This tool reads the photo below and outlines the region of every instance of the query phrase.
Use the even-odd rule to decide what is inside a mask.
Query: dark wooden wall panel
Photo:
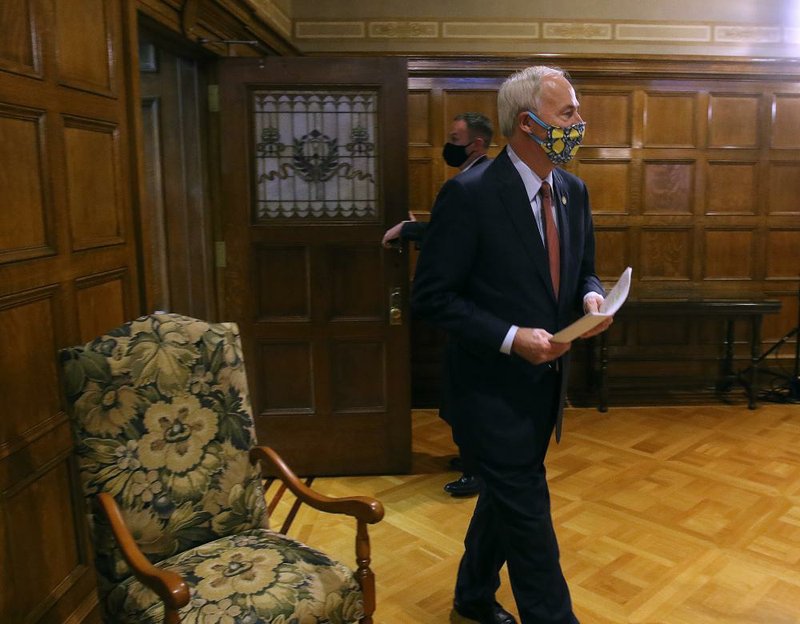
[[[34,257],[53,253],[52,213],[53,209],[47,187],[46,149],[44,143],[44,111],[0,104],[0,161],[8,166],[0,170],[0,186],[3,190],[3,205],[0,217],[0,262]]]
[[[771,125],[771,138],[770,147],[774,149],[793,149],[800,148],[800,95],[795,94],[775,93],[774,114]]]
[[[78,311],[78,321],[80,341],[85,342],[95,337],[106,333],[111,329],[119,326],[128,320],[125,313],[130,307],[127,294],[130,290],[127,271],[123,269],[76,280],[75,286]]]
[[[4,624],[75,624],[99,621],[83,504],[71,459],[72,438],[62,404],[56,354],[58,348],[82,342],[142,313],[144,285],[136,252],[162,257],[175,249],[151,238],[142,196],[147,186],[139,180],[143,160],[141,147],[156,153],[162,144],[140,144],[138,57],[140,11],[186,44],[181,47],[206,60],[215,56],[261,54],[264,49],[289,53],[295,51],[240,2],[149,0],[81,0],[1,0],[0,9],[0,283],[0,393],[5,403],[0,415],[0,621]],[[210,267],[211,235],[199,226],[194,213],[186,213],[186,228],[175,233],[191,240],[181,246]],[[185,171],[195,174],[205,147],[197,127],[208,121],[198,104],[191,122],[183,126],[189,142]],[[198,94],[206,90],[189,66],[169,88],[185,102],[189,85]],[[214,310],[211,288],[198,288],[192,281],[191,306],[178,301],[177,308]],[[159,121],[175,130],[153,99],[143,121],[157,130]],[[215,42],[258,38],[264,47]],[[181,20],[182,9],[197,8],[195,24]],[[196,43],[198,36],[213,41],[203,51]],[[157,183],[149,185],[150,194],[163,191]],[[164,167],[170,181],[179,177]],[[159,282],[168,288],[172,274]],[[194,28],[191,42],[184,28]]]
[[[540,61],[565,67],[572,75],[587,128],[585,143],[567,169],[585,179],[590,192],[597,238],[597,270],[602,279],[610,284],[628,264],[635,269],[632,296],[640,299],[762,296],[783,301],[781,313],[764,319],[764,351],[797,324],[796,294],[800,273],[800,71],[790,62],[768,68],[745,58],[720,64],[712,59],[573,59],[565,57]],[[432,145],[411,144],[409,172],[417,218],[427,220],[435,195],[445,178],[454,172],[443,167],[440,154],[447,120],[456,107],[479,108],[495,120],[494,104],[490,96],[508,75],[528,63],[498,59],[457,60],[425,58],[411,60],[410,99],[418,104],[409,120],[411,137],[433,136]],[[631,388],[650,378],[654,386],[642,400],[659,400],[665,375],[688,387],[711,388],[718,369],[724,328],[720,320],[675,318],[619,324],[611,330],[613,385]],[[427,397],[435,403],[438,363],[432,363],[442,339],[433,332],[412,333],[413,379]],[[748,326],[741,322],[736,325],[735,365],[745,367],[749,360]],[[775,357],[784,362],[793,356],[793,340]],[[585,388],[582,376],[572,378],[575,397]],[[431,189],[417,183],[424,178],[427,157]],[[499,136],[490,153],[496,154],[505,141]],[[587,348],[576,348],[579,361],[587,355]],[[412,274],[416,255],[410,254]]]
[[[417,145],[430,146],[432,142],[431,131],[430,125],[433,121],[430,115],[430,93],[425,90],[420,92],[414,92],[409,94],[408,103],[409,118],[410,120],[408,141],[411,146]]]
[[[40,72],[41,64],[41,48],[38,37],[39,31],[40,8],[38,4],[27,0],[5,0],[0,6],[0,31],[4,34],[0,39],[0,68],[25,74],[36,75]]]
[[[6,506],[0,500],[0,560],[5,562],[12,561],[11,552],[11,542],[7,518],[8,515]],[[4,592],[0,592],[0,613],[9,614],[14,604],[14,597],[17,592],[16,586],[17,580],[13,575],[6,575],[5,582],[9,583]]]
[[[604,251],[596,257],[596,270],[601,279],[616,279],[628,265],[626,263],[630,257],[630,249],[632,248],[631,231],[629,227],[617,227],[599,226],[595,230],[596,247]]]
[[[643,189],[642,193],[644,200],[641,210],[642,214],[661,215],[689,215],[693,213],[694,202],[695,163],[690,161],[645,161],[644,170]]]
[[[648,226],[642,229],[639,247],[635,252],[633,266],[638,266],[639,282],[654,282],[677,281],[687,282],[691,281],[693,248],[691,231],[688,227]],[[597,251],[602,254],[602,250]]]
[[[787,333],[787,328],[796,326],[798,321],[798,297],[794,294],[786,294],[773,297],[783,303],[779,314],[767,317],[764,319],[763,337],[767,344],[773,344]],[[795,347],[793,343],[789,343],[789,348]],[[784,362],[788,370],[790,366]]]
[[[63,140],[65,147],[66,179],[68,208],[70,219],[73,250],[80,250],[115,244],[123,243],[122,219],[123,215],[122,198],[120,194],[118,132],[114,125],[95,120],[89,121],[70,117],[66,119]]]
[[[800,271],[800,223],[797,228],[789,229],[770,229],[766,235],[766,279],[791,279],[796,277]]]
[[[120,6],[115,0],[82,0],[79,11],[75,6],[68,3],[54,3],[55,15],[54,25],[57,45],[56,66],[60,83],[66,85],[105,95],[112,95],[117,87],[114,74],[118,62],[116,57],[118,53],[117,47],[121,45],[119,16]]]
[[[624,91],[619,93],[609,92],[593,92],[588,90],[582,94],[581,105],[581,114],[586,119],[593,119],[585,141],[585,146],[604,147],[627,147],[631,145],[632,135],[633,106],[632,99],[632,92]]]
[[[627,214],[630,210],[630,195],[628,191],[630,187],[630,161],[601,160],[584,160],[581,165],[583,180],[596,191],[590,199],[593,214]]]
[[[59,599],[64,581],[86,571],[85,558],[79,550],[78,530],[76,524],[77,517],[72,513],[70,474],[66,452],[54,463],[48,463],[31,478],[24,481],[11,491],[6,493],[6,510],[9,534],[15,536],[11,542],[10,561],[40,561],[40,565],[23,565],[16,570],[17,580],[14,608],[38,618]]]
[[[783,161],[779,153],[776,160],[771,160],[767,165],[769,169],[768,178],[768,207],[770,215],[789,215],[800,216],[800,175],[800,162],[794,161]]]
[[[656,93],[651,91],[645,93],[644,132],[644,147],[694,147],[697,142],[695,129],[696,109],[695,94],[673,93]],[[605,120],[594,122],[602,124]]]
[[[466,91],[454,90],[445,90],[443,94],[444,104],[443,117],[437,125],[439,131],[444,133],[446,141],[449,133],[451,122],[456,115],[466,112],[480,112],[486,115],[491,121],[497,134],[500,133],[496,109],[497,94],[495,89],[487,90],[471,89]]]
[[[411,211],[426,211],[429,204],[429,199],[432,193],[432,179],[433,173],[431,169],[431,158],[413,158],[409,160],[408,168],[409,186],[409,207]]]
[[[4,455],[3,448],[10,452],[24,447],[25,443],[36,436],[44,426],[58,414],[60,407],[60,391],[54,356],[56,341],[54,330],[56,322],[54,316],[59,308],[54,302],[55,289],[45,288],[27,293],[22,293],[0,299],[0,338],[4,346],[0,353],[0,394],[3,398],[4,407],[0,427],[0,458]]]
[[[713,230],[709,229],[705,233],[705,252],[703,260],[704,272],[704,280],[719,280],[739,278],[752,281],[755,277],[755,263],[754,232],[746,230],[726,229]]]
[[[709,108],[709,147],[732,148],[754,148],[759,146],[759,120],[760,98],[756,95],[743,96],[718,94],[711,94]]]
[[[0,188],[0,340],[0,393],[5,399],[0,419],[0,512],[2,516],[0,582],[0,622],[40,624],[91,619],[96,601],[83,504],[70,459],[72,440],[64,413],[56,350],[88,339],[138,314],[138,280],[131,196],[135,194],[130,169],[131,162],[128,106],[122,77],[123,31],[131,15],[120,0],[89,0],[78,8],[69,3],[36,0],[0,2]]]
[[[758,180],[759,180],[757,163],[752,162],[710,161],[708,164],[706,180],[706,215],[723,215],[727,214],[750,215],[756,214],[760,201]]]

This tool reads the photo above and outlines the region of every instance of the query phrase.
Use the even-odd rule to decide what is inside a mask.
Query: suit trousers
[[[558,546],[552,522],[544,461],[555,422],[560,373],[553,371],[544,376],[537,391],[542,396],[541,409],[531,415],[538,430],[536,439],[541,441],[540,447],[531,449],[531,462],[521,465],[504,465],[481,458],[469,458],[481,480],[481,489],[465,539],[465,552],[460,563],[455,592],[455,600],[461,604],[493,605],[500,584],[499,571],[507,561],[512,589],[522,624],[577,624],[578,620],[573,613],[569,591],[560,567]]]

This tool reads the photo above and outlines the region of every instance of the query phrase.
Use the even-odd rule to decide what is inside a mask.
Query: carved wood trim
[[[708,56],[686,57],[663,57],[640,55],[613,56],[581,55],[544,55],[520,58],[476,56],[412,56],[408,58],[408,68],[410,77],[437,76],[448,76],[452,77],[464,75],[485,77],[494,76],[505,77],[528,66],[539,63],[563,67],[574,79],[590,76],[594,78],[622,76],[639,79],[658,78],[666,76],[673,80],[688,79],[707,79],[712,76],[719,76],[729,80],[744,78],[774,81],[787,80],[797,80],[800,75],[800,59],[746,59]]]
[[[205,49],[217,56],[252,56],[265,54],[287,56],[296,56],[301,54],[293,43],[260,16],[251,2],[247,0],[189,0],[185,2],[162,0],[137,0],[136,5],[138,11],[175,33],[184,36],[193,43],[201,44]],[[259,49],[246,45],[230,46],[224,42],[231,40],[257,40]]]

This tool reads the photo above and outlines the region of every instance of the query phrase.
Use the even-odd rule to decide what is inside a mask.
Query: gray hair
[[[540,101],[542,82],[545,77],[558,77],[569,78],[563,69],[544,66],[531,66],[511,75],[501,86],[498,92],[498,114],[500,129],[504,136],[510,138],[515,128],[517,115],[522,111],[529,110],[537,112]]]

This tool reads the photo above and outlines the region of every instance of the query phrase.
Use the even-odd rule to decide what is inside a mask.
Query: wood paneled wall
[[[75,478],[70,429],[63,409],[56,353],[59,348],[79,344],[142,313],[146,286],[139,258],[150,250],[139,234],[147,228],[140,211],[141,160],[137,34],[139,11],[200,50],[199,37],[212,56],[293,50],[259,20],[246,0],[151,0],[136,2],[113,0],[1,0],[0,11],[0,389],[0,623],[99,622],[94,576],[81,491]],[[257,46],[229,44],[223,41],[258,39]]]
[[[126,16],[119,0],[87,0],[77,9],[72,3],[10,0],[0,3],[0,273],[0,394],[3,398],[0,433],[0,622],[63,622],[70,617],[80,619],[93,610],[94,573],[87,540],[81,495],[72,477],[71,436],[62,404],[56,349],[83,341],[130,318],[138,309],[135,229],[131,202],[132,186],[124,65]]]
[[[80,494],[73,478],[71,438],[61,401],[56,349],[84,341],[140,313],[144,286],[137,258],[140,179],[136,22],[138,10],[189,40],[259,38],[263,49],[290,54],[294,49],[258,22],[243,0],[183,4],[174,0],[83,0],[78,11],[73,3],[50,0],[2,0],[0,8],[0,397],[0,622],[85,622],[96,618],[93,577]],[[767,321],[767,345],[794,325],[800,236],[800,93],[797,64],[781,62],[557,59],[573,73],[589,126],[588,140],[573,168],[589,185],[595,208],[601,276],[610,280],[629,262],[636,269],[636,296],[691,296],[708,292],[739,293],[757,291],[784,302],[782,314]],[[439,157],[447,126],[455,113],[478,109],[495,118],[495,91],[506,75],[529,62],[466,59],[410,60],[410,207],[424,217],[448,171]],[[700,325],[674,319],[613,329],[620,371],[630,379],[643,372],[683,371],[696,365],[706,375],[715,361],[720,330],[713,322]],[[204,47],[218,55],[254,53],[254,49],[211,40]],[[681,343],[691,345],[701,357],[687,363]],[[180,12],[182,6],[199,6],[193,20]],[[652,359],[644,365],[636,359],[643,353]]]
[[[783,301],[781,313],[765,318],[764,345],[765,349],[796,325],[800,253],[800,66],[792,62],[766,63],[712,59],[612,59],[550,58],[540,61],[570,70],[587,124],[586,142],[568,169],[587,181],[596,227],[598,272],[605,283],[612,283],[627,265],[634,267],[633,297],[642,299],[712,297],[746,298],[762,296]],[[440,153],[452,116],[468,110],[483,112],[496,122],[496,89],[511,72],[536,62],[493,59],[411,59],[410,64],[409,124],[411,210],[426,220],[440,185],[455,171],[444,166]],[[721,321],[671,318],[617,324],[611,329],[612,383],[636,391],[653,381],[652,399],[664,398],[664,376],[676,387],[710,386],[717,371],[724,328]],[[431,368],[426,362],[435,352],[428,331],[414,334],[415,382],[428,388]],[[741,322],[737,332],[737,356],[746,365],[748,328]],[[573,382],[575,396],[586,390],[583,376]],[[794,351],[788,347],[778,353],[784,364]],[[505,140],[497,136],[491,154],[497,154]]]

